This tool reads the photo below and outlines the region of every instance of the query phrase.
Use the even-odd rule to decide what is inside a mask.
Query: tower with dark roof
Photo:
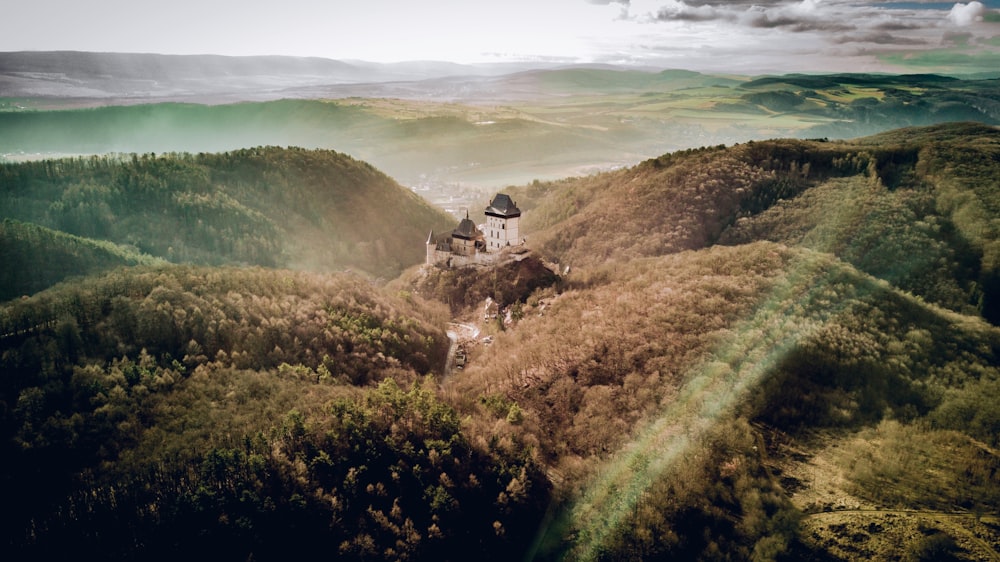
[[[425,241],[426,252],[425,263],[429,265],[444,264],[448,267],[460,267],[469,265],[493,263],[507,255],[499,253],[506,248],[523,245],[519,233],[519,221],[521,212],[514,201],[506,194],[497,193],[485,211],[486,223],[478,226],[469,217],[468,211],[455,229],[446,235],[436,236],[432,230]]]
[[[486,216],[485,230],[483,234],[487,252],[497,252],[508,246],[515,246],[520,244],[519,229],[519,219],[522,213],[514,201],[506,194],[498,193],[490,203],[485,212]]]
[[[475,255],[477,248],[477,241],[482,240],[483,235],[474,222],[466,214],[466,218],[461,221],[457,228],[452,231],[451,239],[452,237],[451,247],[452,251],[457,254],[467,256]]]

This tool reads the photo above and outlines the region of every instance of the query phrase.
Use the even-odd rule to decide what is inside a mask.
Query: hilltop
[[[218,154],[147,154],[53,160],[0,165],[0,194],[3,217],[85,238],[113,243],[130,251],[173,262],[216,265],[241,264],[320,270],[356,269],[374,276],[396,276],[402,269],[422,260],[423,250],[412,242],[426,236],[426,232],[450,223],[448,216],[371,166],[337,152],[263,147]],[[33,254],[21,253],[13,257],[18,270],[28,274]],[[83,272],[67,261],[52,279]],[[21,236],[15,230],[6,235]]]
[[[450,379],[445,395],[541,450],[562,507],[545,530],[541,559],[709,559],[718,551],[742,559],[753,557],[807,559],[863,553],[878,560],[924,548],[920,536],[950,537],[953,554],[965,549],[969,560],[988,552],[976,536],[995,546],[1000,538],[994,523],[980,525],[974,513],[995,514],[1000,507],[995,468],[999,463],[995,431],[1000,330],[974,316],[962,316],[925,303],[859,271],[831,255],[764,241],[732,247],[723,246],[596,266],[568,276],[562,293],[529,300],[517,328],[498,334],[491,345],[477,350],[461,377]],[[886,519],[884,511],[922,510],[933,515]],[[956,514],[946,523],[932,514]],[[840,512],[840,526],[825,514]],[[934,476],[920,471],[933,465]]]
[[[549,256],[573,267],[607,262],[626,263],[635,258],[670,254],[720,244],[740,244],[758,240],[769,240],[828,252],[870,274],[951,309],[998,319],[997,240],[989,226],[1000,190],[995,160],[1000,152],[1000,129],[974,124],[950,124],[930,128],[899,131],[853,141],[772,140],[683,151],[648,160],[630,169],[556,182],[537,182],[511,191],[525,208],[525,229],[533,232],[532,245]]]

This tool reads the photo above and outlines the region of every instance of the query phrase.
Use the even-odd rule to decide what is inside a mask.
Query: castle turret
[[[490,203],[485,212],[487,220],[484,234],[487,252],[495,252],[509,246],[515,246],[520,244],[519,229],[519,219],[522,213],[514,201],[506,194],[498,193]]]
[[[466,212],[466,218],[461,221],[456,229],[452,233],[451,249],[454,253],[466,256],[471,256],[475,255],[477,248],[477,242],[483,239],[483,233],[479,230],[474,222],[468,216]]]

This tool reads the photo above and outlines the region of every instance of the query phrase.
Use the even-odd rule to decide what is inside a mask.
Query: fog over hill
[[[343,61],[314,57],[268,56],[174,55],[138,53],[103,53],[68,51],[24,51],[0,53],[0,97],[89,98],[91,104],[124,103],[153,100],[180,99],[205,103],[240,100],[278,99],[284,97],[308,97],[311,92],[341,92],[345,95],[389,95],[397,89],[386,83],[418,81],[456,76],[490,76],[525,70],[539,66],[516,63],[469,65],[432,61],[417,61],[398,63],[376,63],[361,61]]]
[[[582,175],[624,167],[679,149],[773,138],[853,138],[899,127],[963,121],[1000,125],[1000,90],[997,79],[984,76],[849,74],[762,76],[713,75],[689,71],[598,65],[463,65],[433,62],[383,64],[310,58],[193,56],[64,52],[0,53],[0,159],[19,160],[82,154],[169,152],[219,152],[266,145],[333,149],[370,163],[458,217],[473,199],[508,185]]]
[[[424,258],[421,242],[429,230],[449,227],[450,217],[369,165],[337,152],[261,147],[220,154],[96,157],[0,165],[0,216],[107,243],[108,250],[126,250],[178,263],[250,265],[329,271],[351,268],[377,276],[393,276]],[[11,250],[2,256],[15,272],[33,271],[51,282],[89,269],[73,269],[71,260],[62,260],[63,268],[43,268],[27,240],[38,240],[37,251],[92,256],[88,248],[65,250],[66,240],[12,226],[0,236],[0,248]]]

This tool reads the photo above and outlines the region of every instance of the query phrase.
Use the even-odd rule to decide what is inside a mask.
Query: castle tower
[[[498,193],[490,203],[485,212],[487,219],[484,234],[487,252],[497,252],[508,246],[515,246],[520,244],[519,229],[519,220],[521,213],[516,205],[507,194]]]
[[[461,221],[456,229],[452,231],[451,240],[451,249],[453,253],[466,256],[475,256],[477,249],[477,242],[482,240],[483,234],[479,230],[473,221],[469,219],[467,212],[466,218]]]

